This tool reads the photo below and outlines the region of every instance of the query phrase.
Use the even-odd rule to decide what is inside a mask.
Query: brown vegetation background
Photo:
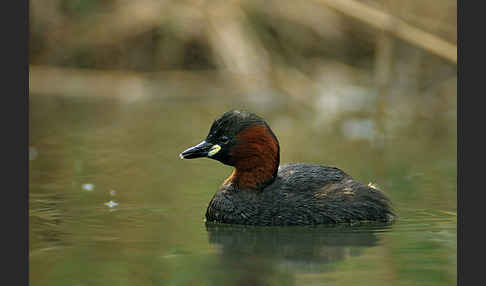
[[[269,97],[273,94],[296,98],[304,103],[317,104],[311,97],[331,93],[330,88],[341,94],[350,94],[349,87],[363,86],[376,88],[378,96],[388,98],[393,94],[422,95],[430,93],[455,96],[456,66],[456,1],[433,1],[320,0],[298,1],[281,0],[259,1],[218,1],[190,0],[180,1],[138,0],[32,0],[30,6],[30,94],[48,94],[94,96],[111,96],[132,99],[148,96],[216,95],[215,89],[222,88],[221,95]],[[212,83],[213,89],[207,90],[207,82]]]

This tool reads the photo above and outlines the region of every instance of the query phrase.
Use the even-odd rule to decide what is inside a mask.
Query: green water
[[[340,127],[347,117],[339,118],[334,122],[323,122],[319,113],[306,107],[283,103],[269,108],[261,104],[220,98],[145,100],[134,102],[121,102],[114,100],[40,96],[30,96],[30,111],[29,173],[30,179],[30,253],[29,278],[32,285],[300,285],[455,285],[457,280],[456,269],[456,123],[454,118],[435,116],[425,120],[417,116],[408,126],[394,129],[380,142],[347,137]],[[180,160],[177,155],[186,148],[200,142],[207,133],[212,120],[220,114],[234,107],[243,107],[256,112],[266,119],[279,139],[281,147],[281,163],[310,162],[337,166],[361,181],[375,183],[389,195],[400,217],[393,225],[337,226],[270,228],[227,226],[205,226],[203,218],[207,205],[216,189],[233,170],[229,167],[208,159]]]

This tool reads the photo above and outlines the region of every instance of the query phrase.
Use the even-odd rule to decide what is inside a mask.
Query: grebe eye
[[[226,136],[222,136],[221,138],[221,142],[224,144],[225,144],[229,143],[230,139],[230,138]]]

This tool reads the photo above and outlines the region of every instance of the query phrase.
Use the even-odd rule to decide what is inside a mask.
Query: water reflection
[[[61,206],[65,203],[64,197],[58,194],[29,194],[29,222],[30,244],[30,249],[40,249],[44,247],[52,247],[64,244],[63,240],[66,234],[62,227],[66,219],[66,215],[63,211]]]
[[[365,249],[379,245],[379,239],[376,234],[377,230],[385,230],[389,227],[385,225],[362,226],[358,227],[338,226],[275,227],[259,227],[235,226],[216,224],[206,224],[210,244],[221,251],[219,264],[220,271],[232,273],[230,285],[266,285],[266,281],[278,279],[280,283],[294,281],[296,273],[324,273],[335,270],[335,263],[353,257],[361,255]]]
[[[118,203],[112,200],[108,201],[110,202],[105,203],[105,205],[111,208],[118,206]]]
[[[31,161],[36,159],[38,155],[38,153],[39,153],[37,148],[35,147],[30,146],[29,149],[29,160]]]
[[[94,185],[92,184],[86,183],[88,184],[83,184],[82,187],[83,190],[88,191],[93,191],[94,189]]]

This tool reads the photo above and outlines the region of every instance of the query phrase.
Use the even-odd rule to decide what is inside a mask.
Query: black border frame
[[[464,285],[463,278],[463,223],[463,188],[462,173],[463,169],[462,160],[462,149],[463,131],[462,127],[463,109],[462,95],[463,93],[462,77],[463,75],[462,54],[463,35],[462,31],[463,27],[463,5],[462,1],[458,0],[457,3],[457,81],[458,79],[457,86],[457,285]]]
[[[3,152],[2,161],[4,168],[2,179],[3,206],[1,214],[4,222],[2,238],[6,240],[3,245],[6,250],[4,257],[7,261],[2,284],[29,285],[29,188],[29,174],[28,170],[29,164],[28,146],[29,138],[29,35],[29,0],[4,2],[0,23],[2,39],[1,49],[3,74],[2,89],[3,101],[0,121],[2,125],[2,138]]]

